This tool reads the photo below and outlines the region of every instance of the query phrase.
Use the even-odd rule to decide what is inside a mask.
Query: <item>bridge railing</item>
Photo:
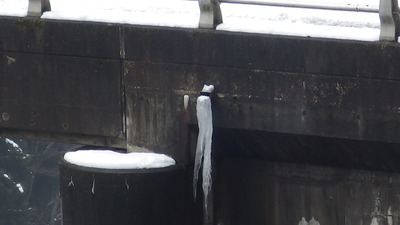
[[[347,11],[364,12],[379,13],[381,26],[380,31],[380,41],[396,41],[399,36],[400,28],[400,18],[399,13],[398,0],[379,0],[379,9],[372,8],[367,6],[360,6],[350,7],[326,5],[305,4],[301,2],[278,2],[271,0],[198,0],[200,9],[199,28],[210,29],[215,29],[219,24],[223,23],[222,12],[221,13],[220,3],[230,3],[249,4],[273,6],[303,8],[308,8],[328,10],[338,10]],[[39,17],[46,11],[50,11],[51,8],[49,0],[29,0],[28,12],[27,16]]]
[[[249,4],[273,6],[303,8],[309,8],[327,10],[338,10],[347,11],[364,12],[379,13],[381,25],[380,36],[380,41],[396,41],[398,36],[400,22],[399,17],[399,13],[398,0],[380,0],[379,5],[379,9],[372,8],[367,6],[356,6],[352,7],[325,5],[305,4],[301,2],[281,2],[266,0],[199,0],[200,12],[199,28],[214,29],[223,22],[222,17],[222,13],[219,4],[222,3],[232,3]]]
[[[50,1],[48,0],[29,0],[28,9],[27,15],[33,17],[40,17],[45,11],[49,11],[51,10]]]

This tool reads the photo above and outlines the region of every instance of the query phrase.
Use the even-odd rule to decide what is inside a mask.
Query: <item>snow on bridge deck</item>
[[[223,30],[256,33],[262,33],[295,36],[303,36],[370,41],[378,41],[380,25],[378,13],[357,12],[309,9],[265,6],[221,3],[224,23],[218,26],[217,30]],[[111,1],[105,0],[100,1],[94,0],[51,0],[52,11],[45,12],[42,18],[49,19],[92,21],[111,23],[117,23],[175,27],[197,28],[199,17],[199,9],[197,1],[173,0],[115,0]],[[26,16],[28,0],[0,0],[0,15],[19,16]],[[342,7],[360,5],[374,9],[378,9],[379,0],[342,0],[338,1],[326,0],[309,0],[301,3],[306,4],[333,5]],[[285,0],[290,2],[294,0]]]

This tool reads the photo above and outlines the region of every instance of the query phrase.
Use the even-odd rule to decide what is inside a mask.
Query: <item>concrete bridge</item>
[[[400,58],[398,42],[369,42],[306,38],[228,32],[212,30],[154,27],[3,17],[0,26],[3,31],[0,37],[1,69],[1,134],[126,148],[126,143],[146,146],[168,152],[182,162],[187,128],[196,125],[195,100],[203,84],[214,84],[216,88],[213,98],[215,128],[261,131],[397,143],[400,142],[400,119],[399,80],[400,68],[397,64]],[[186,93],[191,97],[187,112],[183,107],[183,97]]]
[[[251,216],[259,224],[272,220],[276,224],[298,223],[302,217],[316,216],[322,224],[354,224],[361,219],[365,225],[371,222],[370,214],[374,209],[372,199],[383,199],[386,214],[390,205],[393,212],[399,203],[393,199],[398,195],[399,175],[363,170],[398,172],[400,133],[400,45],[396,42],[368,42],[239,33],[204,29],[171,28],[7,17],[0,17],[0,135],[123,148],[138,145],[173,156],[179,164],[187,166],[192,163],[196,132],[195,100],[204,83],[216,86],[212,96],[215,132],[214,138],[215,152],[218,157],[217,170],[221,179],[216,191],[222,200],[216,203],[217,220],[239,224]],[[183,95],[190,95],[188,110],[183,107]],[[353,196],[354,203],[344,203],[349,196]],[[359,194],[350,195],[351,191],[365,190]],[[396,211],[391,215],[398,219],[400,214]],[[287,192],[295,197],[288,201]],[[332,170],[324,166],[341,167]],[[235,212],[244,208],[242,215]],[[285,217],[286,209],[291,216]]]

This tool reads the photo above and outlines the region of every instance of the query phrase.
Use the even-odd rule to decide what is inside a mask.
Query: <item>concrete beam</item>
[[[95,23],[40,20],[31,20],[23,18],[1,18],[0,29],[8,31],[0,33],[0,81],[0,128],[6,130],[20,130],[26,132],[58,133],[65,135],[82,135],[86,137],[115,138],[133,145],[147,145],[175,155],[184,162],[187,156],[184,150],[188,145],[187,134],[191,126],[196,124],[194,108],[195,100],[203,84],[214,84],[216,88],[212,97],[216,126],[222,128],[266,131],[400,143],[399,93],[400,67],[396,64],[400,61],[399,44],[386,42],[365,42],[238,33],[210,30],[118,25]],[[183,97],[186,93],[190,96],[189,111],[183,111]]]

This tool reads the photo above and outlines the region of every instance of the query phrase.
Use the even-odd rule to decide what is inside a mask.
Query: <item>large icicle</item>
[[[200,93],[201,94],[197,99],[197,106],[196,106],[198,122],[199,132],[196,150],[194,171],[193,186],[193,190],[194,198],[196,199],[198,176],[198,174],[202,164],[203,165],[202,176],[203,181],[202,186],[203,191],[204,195],[204,209],[206,214],[208,211],[208,196],[210,192],[212,183],[211,170],[211,148],[213,128],[212,122],[212,118],[211,101],[209,95],[214,89],[214,85],[205,85]]]

